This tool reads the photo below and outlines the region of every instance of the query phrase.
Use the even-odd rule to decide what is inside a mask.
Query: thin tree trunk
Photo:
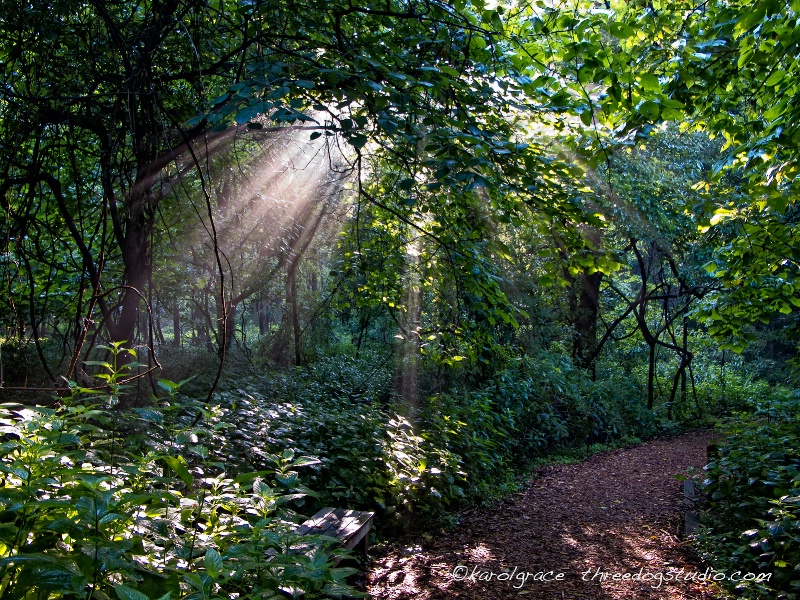
[[[181,326],[179,304],[177,298],[173,302],[172,308],[173,326],[173,336],[174,338],[173,343],[175,347],[180,348],[181,346]]]
[[[237,305],[229,305],[224,317],[220,317],[220,323],[222,323],[222,318],[225,318],[225,326],[224,331],[226,339],[224,341],[226,349],[230,349],[235,342],[236,325]],[[222,328],[220,331],[220,338],[222,335]]]
[[[682,346],[684,350],[688,352],[688,317],[686,313],[687,309],[684,309],[682,323]],[[681,401],[683,406],[685,406],[687,402],[687,369],[683,368],[681,371]]]
[[[157,340],[160,345],[165,345],[165,339],[162,328],[161,321],[161,316],[160,311],[156,313],[155,322],[155,335]]]
[[[647,381],[648,394],[647,407],[652,411],[654,404],[654,394],[655,372],[656,344],[653,342],[648,342],[649,348],[648,383]]]
[[[302,362],[301,339],[302,332],[300,327],[298,301],[297,298],[297,269],[299,262],[299,255],[295,259],[289,262],[287,270],[287,304],[291,312],[291,322],[293,333],[295,366],[301,366]]]
[[[259,323],[259,330],[261,337],[267,334],[269,329],[270,323],[267,302],[263,298],[259,300],[259,311],[258,315]]]

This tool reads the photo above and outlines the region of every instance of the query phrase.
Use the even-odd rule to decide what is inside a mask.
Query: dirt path
[[[368,591],[374,599],[491,599],[495,598],[578,599],[714,599],[713,586],[701,581],[684,581],[689,574],[706,572],[694,560],[677,535],[681,522],[682,499],[681,486],[674,476],[705,464],[709,434],[694,433],[656,440],[642,446],[600,454],[581,464],[547,467],[528,489],[493,508],[470,513],[455,530],[421,539],[417,543],[377,558],[370,567]]]

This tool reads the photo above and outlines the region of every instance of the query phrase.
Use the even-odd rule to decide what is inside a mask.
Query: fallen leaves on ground
[[[368,575],[368,591],[374,599],[467,600],[493,598],[528,598],[561,600],[706,599],[717,598],[714,585],[700,579],[707,569],[698,563],[678,534],[682,525],[682,486],[675,476],[704,465],[710,433],[694,433],[655,440],[640,446],[599,454],[580,464],[551,466],[541,470],[526,490],[491,508],[471,511],[454,530],[434,535],[424,535],[412,543],[386,551],[372,562]]]

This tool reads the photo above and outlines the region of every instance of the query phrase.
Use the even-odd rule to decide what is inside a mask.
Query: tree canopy
[[[659,197],[650,207],[643,195],[626,198],[624,205],[649,214],[671,202],[664,219],[648,226],[662,240],[675,217],[700,230],[694,241],[711,240],[704,266],[718,285],[708,286],[696,315],[710,321],[710,333],[733,349],[743,349],[746,326],[792,311],[798,303],[794,203],[796,38],[793,15],[776,2],[746,3],[541,3],[505,4],[417,2],[231,2],[75,3],[64,1],[4,10],[2,67],[3,186],[10,293],[9,311],[23,330],[51,318],[73,323],[78,341],[96,316],[111,341],[144,339],[140,311],[152,303],[153,243],[164,244],[161,228],[189,201],[207,233],[216,317],[209,317],[212,330],[233,329],[235,309],[259,287],[241,280],[216,227],[231,184],[218,156],[232,156],[241,166],[258,145],[308,137],[306,152],[325,154],[355,207],[355,247],[344,269],[375,270],[388,244],[400,250],[422,235],[418,268],[430,273],[419,281],[453,281],[456,308],[425,331],[442,339],[482,324],[519,324],[520,315],[503,292],[497,260],[509,256],[507,242],[525,227],[555,235],[556,246],[539,251],[549,272],[540,279],[569,287],[613,272],[623,265],[610,246],[598,243],[610,226],[626,218],[618,209],[626,183],[614,181],[614,164],[667,120],[725,140],[712,168],[689,167],[682,175],[695,186],[693,205]],[[373,285],[367,273],[357,292],[359,304],[403,305],[403,279]],[[273,253],[283,268],[302,236],[288,237],[287,253]],[[629,229],[630,240],[650,234]]]

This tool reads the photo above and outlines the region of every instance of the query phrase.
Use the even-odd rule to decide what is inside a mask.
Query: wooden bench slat
[[[373,513],[342,509],[323,509],[306,521],[297,529],[297,533],[303,535],[311,533],[344,539],[352,535],[372,520]]]
[[[368,534],[373,521],[374,513],[368,512],[344,509],[324,508],[299,526],[295,531],[298,535],[321,535],[338,539],[341,545],[348,550],[353,550],[358,544],[363,542],[363,559],[367,561],[368,539]],[[282,587],[278,590],[287,597],[294,598],[302,598],[305,593],[301,590],[286,587]],[[302,551],[311,551],[314,546],[309,545],[304,548],[300,546]],[[334,564],[338,564],[342,557],[333,557]]]
[[[341,533],[337,536],[342,539],[346,548],[351,549],[363,539],[368,533],[372,523],[372,513],[359,513],[361,514],[351,515],[343,520]]]
[[[322,535],[339,539],[342,545],[347,549],[352,549],[367,536],[372,524],[374,513],[368,512],[344,509],[323,508],[310,519],[301,524],[296,531],[299,535]]]
[[[310,519],[306,521],[298,528],[297,532],[302,535],[310,533],[324,535],[328,535],[328,531],[332,529],[336,530],[345,512],[343,509],[323,508]]]

